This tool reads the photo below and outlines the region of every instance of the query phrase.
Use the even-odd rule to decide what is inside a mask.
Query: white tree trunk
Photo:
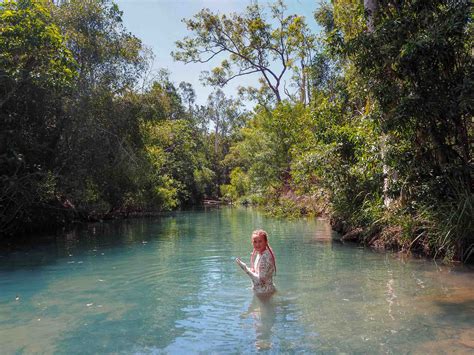
[[[393,200],[389,195],[389,191],[390,187],[392,181],[396,181],[397,177],[397,173],[393,171],[386,162],[387,148],[387,142],[389,138],[388,134],[384,133],[382,135],[380,144],[381,148],[381,156],[383,167],[383,174],[384,178],[383,183],[383,191],[384,203],[385,207],[389,207]],[[378,5],[377,0],[364,0],[364,9],[367,15],[367,26],[369,33],[373,32],[375,29],[375,22],[374,18],[378,9]]]
[[[378,7],[377,0],[364,0],[364,9],[368,16],[367,23],[367,25],[369,32],[373,32],[375,28],[374,23],[374,17],[376,13]]]

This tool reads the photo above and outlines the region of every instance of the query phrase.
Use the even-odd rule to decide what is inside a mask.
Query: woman
[[[276,271],[276,265],[274,253],[268,243],[268,238],[267,233],[263,230],[255,230],[252,234],[253,251],[251,257],[250,268],[238,258],[236,259],[236,263],[248,274],[252,281],[254,290],[256,294],[270,294],[276,291],[273,282],[273,275]]]

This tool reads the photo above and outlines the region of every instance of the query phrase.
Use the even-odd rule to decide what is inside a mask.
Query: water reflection
[[[386,293],[386,300],[388,304],[388,313],[389,317],[393,320],[395,320],[394,316],[393,315],[392,310],[394,303],[394,302],[397,297],[395,293],[394,286],[394,282],[393,273],[390,269],[388,273],[389,274],[389,278],[386,285],[387,289],[385,295]]]
[[[249,306],[247,311],[243,314],[243,318],[250,317],[253,319],[255,331],[255,347],[259,350],[266,350],[272,348],[272,329],[275,323],[277,314],[276,307],[276,302],[273,294],[265,295],[260,295],[254,294],[252,301]]]

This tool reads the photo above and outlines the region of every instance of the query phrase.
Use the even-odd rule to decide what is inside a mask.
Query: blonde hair
[[[274,254],[274,253],[268,242],[268,236],[267,232],[261,229],[257,229],[252,232],[252,239],[255,237],[263,237],[266,242],[267,242],[267,246],[266,246],[270,253],[272,257],[273,263],[275,270],[275,274],[276,272],[276,260]],[[256,251],[255,248],[252,252],[251,257],[251,266],[254,267],[254,260]]]
[[[252,232],[252,238],[256,237],[257,236],[263,236],[266,242],[267,241],[268,243],[268,237],[267,232],[261,229],[258,229]]]

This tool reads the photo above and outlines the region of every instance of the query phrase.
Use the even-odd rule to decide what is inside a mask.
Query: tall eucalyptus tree
[[[280,102],[283,97],[285,74],[291,71],[300,73],[302,77],[300,88],[302,100],[306,100],[306,67],[311,60],[311,54],[315,40],[308,28],[303,17],[296,15],[285,16],[286,5],[280,0],[270,6],[271,18],[267,19],[263,8],[256,3],[249,6],[243,14],[220,15],[212,12],[208,9],[203,9],[191,19],[184,19],[185,23],[193,35],[176,42],[177,50],[172,53],[175,59],[187,63],[204,63],[211,62],[221,56],[226,56],[212,71],[204,73],[204,78],[208,83],[222,87],[235,78],[256,73],[261,76],[261,83],[270,89],[276,102]]]

